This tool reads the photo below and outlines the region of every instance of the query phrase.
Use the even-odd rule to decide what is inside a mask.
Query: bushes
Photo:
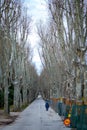
[[[13,105],[13,101],[14,93],[14,87],[11,83],[11,86],[9,88],[8,99],[9,105]],[[4,89],[0,90],[0,108],[3,108],[4,106]]]
[[[9,87],[9,91],[8,95],[9,93],[8,97],[9,105],[13,105],[14,92],[14,87],[12,83],[11,86]]]

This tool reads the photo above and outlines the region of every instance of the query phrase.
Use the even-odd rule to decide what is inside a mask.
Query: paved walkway
[[[46,112],[45,107],[45,103],[43,99],[41,98],[36,99],[29,107],[28,107],[21,113],[15,122],[7,126],[5,126],[1,128],[0,129],[1,130],[70,130],[70,128],[66,128],[63,124],[63,121],[62,123],[61,119],[56,112],[54,112],[50,107],[48,112],[47,110]]]

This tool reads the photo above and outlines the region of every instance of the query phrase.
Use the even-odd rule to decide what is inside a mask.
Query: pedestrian
[[[47,112],[49,108],[49,103],[46,101],[45,106]]]

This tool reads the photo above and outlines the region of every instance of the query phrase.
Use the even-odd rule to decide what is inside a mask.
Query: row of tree
[[[87,2],[84,0],[48,0],[48,9],[50,18],[49,19],[49,23],[47,28],[42,25],[38,26],[38,34],[40,38],[41,39],[39,52],[43,66],[43,70],[40,77],[42,83],[44,82],[44,84],[41,84],[42,86],[42,91],[44,91],[44,95],[48,95],[48,99],[50,96],[57,97],[61,97],[72,98],[76,99],[76,98],[80,99],[83,97],[85,97],[87,101],[87,91],[85,92],[83,91],[87,90]]]
[[[12,100],[14,108],[14,111],[17,111],[22,105],[26,105],[29,102],[35,98],[37,91],[37,82],[38,78],[34,65],[31,64],[31,52],[29,47],[26,47],[26,43],[28,43],[28,41],[27,41],[30,30],[30,26],[31,20],[27,13],[27,9],[25,7],[24,9],[23,2],[20,0],[0,0],[0,97],[4,97],[3,102],[1,106],[5,105],[4,106],[4,110],[5,114],[8,114],[9,112],[9,100],[11,93],[13,93]],[[10,89],[8,88],[12,88],[13,92],[12,90],[10,94]],[[0,102],[1,104],[1,99]]]

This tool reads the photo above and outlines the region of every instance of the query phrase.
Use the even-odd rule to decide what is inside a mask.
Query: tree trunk
[[[27,103],[27,90],[26,86],[23,86],[23,105],[26,105]],[[25,85],[25,84],[24,83],[24,85]]]
[[[6,78],[4,80],[4,111],[5,115],[8,115],[10,111],[9,112],[9,107],[10,107],[8,103],[8,93],[9,95],[8,86],[8,82]]]
[[[20,85],[16,84],[14,86],[14,111],[18,111],[20,108],[20,91],[19,86]]]

